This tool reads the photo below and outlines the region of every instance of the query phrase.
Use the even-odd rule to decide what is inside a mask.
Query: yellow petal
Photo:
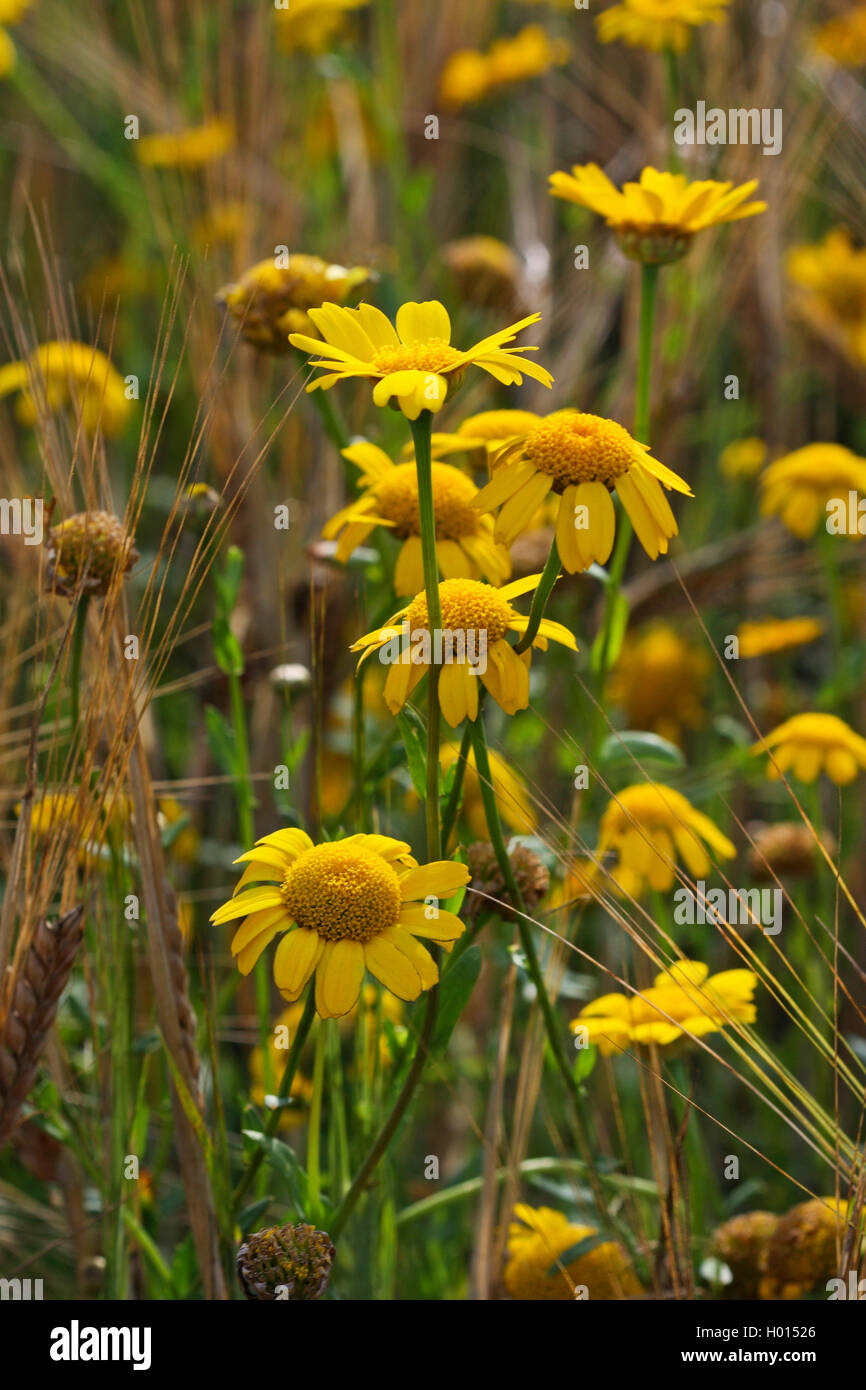
[[[295,928],[284,936],[277,949],[274,959],[274,980],[279,989],[296,995],[300,993],[308,981],[322,954],[326,942],[315,932],[301,928]]]
[[[429,864],[420,866],[400,878],[401,896],[404,902],[424,899],[429,896],[440,898],[447,898],[469,882],[470,876],[466,866],[455,861],[436,861]]]

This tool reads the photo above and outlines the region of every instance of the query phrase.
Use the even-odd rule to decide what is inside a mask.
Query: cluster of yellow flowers
[[[476,103],[514,84],[539,76],[569,61],[571,46],[564,40],[550,38],[541,26],[527,25],[513,37],[496,39],[486,53],[471,49],[460,50],[451,55],[440,76],[439,93],[444,106],[453,109]]]

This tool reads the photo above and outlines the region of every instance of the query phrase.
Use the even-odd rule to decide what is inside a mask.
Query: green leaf
[[[221,771],[233,775],[236,771],[237,752],[234,733],[221,714],[215,707],[208,705],[205,710],[206,728],[208,743],[214,759]]]
[[[238,1224],[242,1235],[252,1230],[274,1199],[269,1195],[255,1201],[242,1209],[238,1217]]]
[[[305,1176],[296,1156],[290,1147],[278,1138],[266,1136],[262,1131],[244,1129],[241,1133],[256,1146],[264,1149],[272,1170],[285,1180],[299,1215],[303,1216],[304,1200],[306,1188]]]
[[[479,946],[472,946],[465,951],[452,969],[443,974],[440,986],[439,1008],[431,1045],[431,1053],[435,1056],[443,1056],[458,1020],[470,997],[479,975],[482,959]]]
[[[228,675],[242,675],[245,668],[243,653],[239,643],[231,630],[228,618],[223,616],[215,616],[212,625],[212,638],[216,662],[222,672]]]
[[[674,744],[656,734],[647,731],[627,730],[609,735],[603,741],[599,754],[599,764],[603,766],[619,762],[658,762],[673,766],[685,767],[685,759],[681,749]]]
[[[243,553],[239,547],[233,545],[228,548],[224,570],[213,570],[218,608],[220,615],[228,619],[237,603],[245,562]]]
[[[595,1046],[591,1045],[578,1049],[575,1061],[573,1065],[573,1075],[576,1082],[580,1083],[590,1075],[595,1065],[597,1057],[597,1050]]]
[[[601,1244],[605,1243],[606,1237],[600,1232],[595,1232],[594,1234],[584,1237],[567,1250],[558,1256],[547,1272],[547,1277],[555,1277],[562,1274],[562,1270]]]
[[[426,799],[426,727],[419,713],[412,707],[407,705],[397,714],[397,720],[403,740],[410,774],[415,791],[422,799]]]
[[[610,616],[605,665],[605,670],[611,670],[619,656],[628,624],[629,614],[629,605],[622,592],[617,590]],[[593,674],[597,675],[601,673],[604,650],[604,639],[608,623],[606,618],[604,625],[594,641],[590,656],[590,664]]]

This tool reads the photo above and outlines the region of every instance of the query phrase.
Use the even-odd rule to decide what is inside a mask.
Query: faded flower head
[[[218,293],[217,302],[223,305],[239,327],[245,340],[263,350],[279,354],[290,352],[289,333],[298,332],[314,335],[316,331],[307,311],[327,303],[342,303],[373,278],[373,271],[361,266],[348,268],[328,262],[318,256],[296,253],[288,256],[286,265],[277,264],[274,258],[263,260],[246,270],[238,282],[226,285]]]
[[[75,514],[52,528],[46,540],[47,552],[46,586],[67,598],[75,598],[79,593],[102,597],[107,593],[115,575],[126,576],[140,557],[135,545],[117,517],[103,510]]]
[[[319,1299],[327,1289],[336,1250],[328,1234],[308,1224],[283,1225],[266,1228],[250,1236],[239,1248],[236,1261],[239,1280],[247,1299],[261,1301],[313,1301]]]
[[[837,1254],[845,1234],[844,1220],[848,1204],[831,1196],[799,1203],[779,1218],[763,1252],[759,1297],[765,1300],[783,1300],[796,1299],[833,1277],[837,1268]]]
[[[828,830],[817,832],[800,820],[772,824],[756,823],[748,827],[752,842],[748,856],[749,871],[756,879],[770,881],[776,878],[811,877],[825,861],[820,848],[821,844],[832,859],[837,854],[837,842]]]
[[[513,919],[516,905],[512,902],[497,860],[493,845],[488,841],[477,841],[467,848],[467,861],[471,876],[470,888],[475,893],[469,897],[471,910],[476,914],[485,911],[493,911],[505,919]],[[527,846],[518,841],[512,841],[507,848],[512,870],[526,911],[531,914],[549,890],[549,872],[537,855]],[[491,898],[497,899],[496,903],[489,902]]]
[[[763,1211],[754,1211],[738,1215],[719,1226],[713,1235],[712,1250],[730,1268],[733,1278],[732,1288],[738,1297],[746,1299],[757,1298],[767,1246],[779,1222],[779,1216]]]

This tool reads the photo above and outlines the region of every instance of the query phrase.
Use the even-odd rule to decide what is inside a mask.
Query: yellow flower
[[[238,200],[216,201],[204,215],[196,219],[193,225],[193,240],[199,248],[224,244],[230,246],[244,238],[251,228],[253,210],[251,204]]]
[[[823,631],[822,621],[807,617],[783,620],[770,618],[765,620],[743,622],[737,631],[739,657],[744,658],[753,658],[803,645],[815,641]]]
[[[866,249],[854,247],[850,233],[841,226],[830,230],[820,243],[794,246],[787,255],[787,276],[800,289],[799,312],[815,330],[832,341],[857,364],[866,366]]]
[[[326,50],[341,33],[350,12],[367,6],[371,0],[290,0],[289,5],[276,10],[278,46],[285,52],[301,52],[317,54]]]
[[[573,1300],[580,1289],[585,1287],[588,1300],[621,1300],[641,1296],[643,1290],[622,1247],[617,1242],[601,1241],[563,1266],[559,1259],[582,1242],[599,1235],[594,1227],[572,1224],[564,1214],[546,1207],[535,1209],[519,1202],[514,1209],[515,1221],[510,1226],[508,1244],[509,1258],[504,1271],[505,1288],[513,1299],[524,1301],[556,1301]]]
[[[535,349],[506,347],[520,330],[538,321],[540,314],[533,314],[462,352],[451,345],[451,322],[445,307],[437,301],[405,303],[397,312],[395,328],[381,311],[366,303],[355,309],[326,305],[310,311],[310,317],[327,346],[303,334],[291,333],[289,341],[309,354],[325,354],[311,363],[331,373],[311,381],[306,390],[327,389],[342,379],[365,378],[374,380],[373,402],[383,407],[395,398],[405,417],[415,421],[423,409],[436,413],[442,408],[449,390],[458,387],[468,366],[474,364],[505,385],[521,384],[523,374],[549,387],[553,379],[548,371],[520,355]]]
[[[677,525],[660,483],[692,497],[691,489],[680,477],[650,456],[648,449],[615,422],[573,410],[561,410],[541,419],[529,433],[505,447],[496,460],[493,478],[476,498],[474,505],[485,510],[500,508],[493,535],[507,546],[527,527],[552,488],[559,496],[555,535],[563,568],[570,572],[588,569],[594,562],[604,564],[612,552],[616,522],[611,492],[614,488],[645,550],[652,560],[667,552],[669,538],[677,534]]]
[[[733,969],[709,976],[709,966],[699,961],[681,960],[655,977],[654,987],[631,995],[613,993],[600,997],[584,1007],[570,1025],[573,1032],[585,1029],[589,1041],[605,1055],[621,1051],[633,1044],[669,1045],[687,1034],[697,1037],[721,1030],[730,1022],[753,1023],[757,1017],[753,997],[758,977],[747,969]]]
[[[814,42],[817,51],[829,57],[841,66],[858,67],[866,65],[866,5],[860,4],[826,22],[815,35]]]
[[[19,22],[33,3],[33,0],[0,0],[0,26],[13,25]],[[14,67],[17,60],[17,55],[14,43],[4,28],[0,27],[0,78],[5,77]]]
[[[641,47],[657,52],[669,49],[680,52],[686,49],[691,40],[693,28],[709,23],[722,23],[727,16],[727,8],[732,0],[622,0],[602,13],[595,21],[600,41],[607,43],[621,39],[629,45]]]
[[[20,421],[29,426],[36,425],[43,401],[52,412],[71,403],[87,433],[94,434],[99,427],[108,437],[120,434],[131,411],[131,402],[127,397],[125,383],[106,356],[94,347],[75,341],[56,341],[40,345],[26,361],[10,363],[0,368],[0,397],[15,391],[20,392],[16,405],[16,414]]]
[[[220,118],[213,118],[200,125],[175,132],[164,132],[142,137],[137,143],[136,151],[139,161],[147,167],[187,170],[203,167],[221,158],[235,146],[235,133],[231,122]]]
[[[687,251],[695,233],[712,226],[749,217],[763,212],[767,205],[763,202],[746,202],[757,186],[757,179],[735,188],[730,182],[698,181],[690,183],[684,175],[660,172],[651,167],[643,168],[639,182],[626,183],[620,192],[595,163],[584,166],[574,165],[571,174],[559,171],[550,176],[550,190],[553,195],[589,208],[605,218],[607,225],[614,229],[620,246],[626,255],[645,263],[663,263],[678,259]]]
[[[860,770],[866,768],[866,741],[852,730],[843,720],[834,715],[808,711],[788,719],[751,747],[752,754],[758,754],[772,750],[773,758],[767,765],[767,776],[774,780],[790,770],[796,778],[807,783],[815,782],[822,769],[836,785],[844,785],[854,780]]]
[[[625,894],[637,899],[647,887],[663,892],[671,888],[675,880],[675,861],[680,858],[694,879],[706,877],[712,866],[705,844],[722,859],[734,858],[736,848],[707,815],[699,811],[679,792],[667,786],[647,782],[630,785],[609,802],[601,820],[596,857],[600,859],[607,851],[615,851],[619,858],[611,876]]]
[[[324,538],[339,537],[335,558],[344,563],[378,525],[385,525],[403,542],[397,560],[393,585],[398,595],[415,595],[424,585],[416,463],[393,464],[384,451],[365,441],[342,450],[343,455],[361,469],[366,489],[362,496],[336,514],[323,529]],[[444,578],[477,578],[483,574],[498,586],[511,575],[507,551],[493,541],[493,522],[471,506],[479,490],[463,471],[447,464],[434,461],[431,471],[438,565]]]
[[[507,443],[524,435],[535,427],[542,418],[533,412],[521,410],[504,409],[485,411],[464,419],[454,433],[433,432],[432,439],[434,455],[442,456],[460,453],[465,453],[474,456],[471,461],[479,467],[489,468],[496,454]]]
[[[696,729],[704,723],[703,699],[710,668],[710,660],[706,653],[687,643],[670,625],[656,624],[638,636],[627,638],[616,666],[610,677],[608,693],[610,700],[624,708],[630,729],[651,731],[675,743],[681,742],[684,727]]]
[[[264,837],[236,861],[246,865],[232,898],[211,915],[215,925],[244,918],[230,945],[242,974],[248,974],[276,934],[282,935],[274,960],[274,980],[284,999],[297,1000],[315,972],[315,1001],[319,1017],[342,1017],[357,1004],[366,970],[402,1000],[413,1000],[438,981],[438,965],[417,937],[449,945],[462,934],[464,927],[458,916],[440,907],[435,917],[425,902],[428,897],[447,898],[469,882],[468,870],[461,864],[443,860],[419,867],[407,843],[382,835],[358,835],[317,845],[300,829],[282,829]],[[261,886],[242,891],[250,881]]]
[[[438,584],[443,631],[431,639],[426,594],[422,591],[382,627],[357,640],[350,650],[364,652],[358,664],[379,649],[379,660],[390,665],[384,691],[386,704],[395,715],[433,663],[435,647],[441,645],[442,655],[439,663],[438,698],[443,716],[452,728],[467,718],[474,720],[478,712],[478,679],[509,716],[528,706],[530,650],[518,655],[505,638],[510,630],[522,637],[530,621],[514,610],[510,600],[535,589],[541,577],[537,574],[498,589],[473,579],[447,579]],[[562,625],[543,618],[532,645],[545,648],[548,638],[577,651],[576,639]]]
[[[816,443],[799,449],[777,460],[766,468],[759,480],[762,491],[761,512],[764,516],[778,515],[787,528],[801,540],[806,540],[815,533],[825,516],[827,502],[840,498],[847,508],[849,492],[866,495],[866,461],[843,446],[832,443]]]
[[[754,476],[765,464],[768,452],[766,443],[758,437],[753,436],[734,441],[724,448],[719,458],[720,469],[725,476],[732,478]]]
[[[94,867],[103,862],[103,847],[109,838],[120,842],[127,838],[131,829],[132,809],[128,799],[112,791],[96,806],[88,796],[83,803],[80,792],[46,792],[37,797],[32,804],[30,816],[30,834],[35,839],[50,842],[64,838],[70,829],[74,832],[70,841],[75,848],[77,863],[83,867]],[[16,814],[20,815],[22,807],[20,802],[15,807]]]
[[[505,824],[518,834],[532,834],[537,826],[537,815],[523,778],[510,763],[493,749],[488,749],[492,784],[500,814]],[[474,750],[469,749],[464,775],[461,815],[465,820],[472,835],[479,840],[487,838],[488,830],[481,792],[480,782],[475,764]],[[440,760],[443,773],[447,773],[459,756],[458,744],[449,743],[441,745]]]
[[[261,261],[244,272],[239,281],[225,286],[218,293],[217,302],[223,304],[246,340],[258,347],[277,353],[289,353],[289,333],[294,332],[316,333],[308,311],[325,303],[341,303],[372,279],[372,271],[365,267],[348,268],[329,263],[317,256],[296,253],[289,256],[287,265],[277,265],[273,258]]]
[[[458,50],[450,56],[440,75],[439,96],[445,106],[454,109],[476,103],[501,90],[541,75],[567,62],[571,53],[571,45],[563,39],[551,39],[540,26],[529,24],[515,35],[496,39],[485,54],[471,49]]]

